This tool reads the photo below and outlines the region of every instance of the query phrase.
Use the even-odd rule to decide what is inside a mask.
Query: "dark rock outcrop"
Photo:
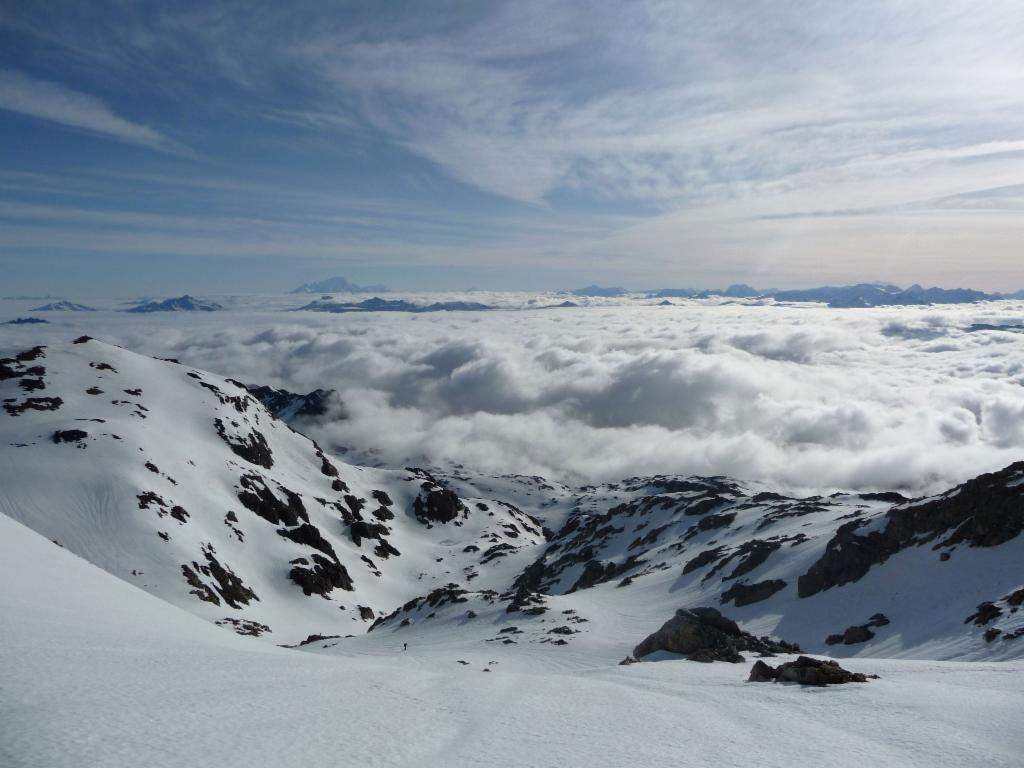
[[[276,531],[279,535],[296,543],[319,550],[333,559],[337,561],[337,556],[330,542],[325,538],[317,527],[309,523],[305,523],[290,529],[283,528]]]
[[[465,505],[453,491],[425,482],[422,491],[416,498],[413,504],[413,511],[416,519],[425,524],[436,523],[444,524],[458,520],[459,516],[468,516],[468,509]]]
[[[859,580],[875,565],[882,563],[902,549],[939,540],[934,546],[940,548],[962,543],[972,547],[991,547],[1007,542],[1024,532],[1024,485],[1013,484],[1024,475],[1024,462],[1018,462],[998,472],[979,476],[936,498],[899,505],[887,511],[885,528],[867,533],[857,533],[868,521],[854,520],[841,526],[827,545],[824,554],[798,580],[799,597],[808,597],[830,588]]]
[[[832,660],[820,660],[800,655],[795,661],[784,663],[775,669],[763,661],[756,661],[747,680],[753,682],[794,682],[802,685],[821,686],[850,683],[866,683],[869,676],[863,674],[848,671]]]
[[[59,397],[29,397],[19,403],[16,399],[5,400],[3,404],[4,409],[10,416],[16,416],[29,410],[48,411],[56,411],[62,406],[64,401]]]
[[[207,563],[193,561],[190,566],[184,563],[181,568],[186,581],[192,588],[191,593],[204,601],[219,605],[222,598],[230,607],[237,609],[253,600],[259,600],[255,593],[228,567],[219,563],[212,546],[204,544],[203,551]],[[212,586],[204,582],[200,575],[211,578],[214,582]]]
[[[975,613],[968,617],[964,620],[964,624],[973,622],[977,626],[984,626],[1002,615],[1002,609],[992,602],[983,602],[977,606]]]
[[[883,613],[875,613],[866,624],[849,626],[843,633],[829,635],[826,639],[826,644],[831,645],[843,644],[850,645],[866,642],[874,638],[875,634],[872,629],[890,624],[890,620]]]
[[[354,590],[352,579],[343,565],[319,554],[314,553],[311,557],[313,564],[312,568],[296,565],[289,571],[289,578],[301,587],[305,595],[318,594],[325,597],[337,587],[350,592]]]
[[[735,583],[721,595],[720,601],[724,604],[732,600],[737,608],[767,599],[786,586],[786,581],[779,579],[773,579],[752,584],[740,583]]]
[[[70,430],[60,430],[53,433],[52,440],[55,443],[69,443],[80,442],[89,436],[85,431],[74,429]]]
[[[724,616],[716,608],[702,607],[691,609],[679,609],[674,616],[657,631],[646,638],[634,649],[633,656],[639,659],[659,650],[685,655],[689,660],[702,662],[725,661],[736,663],[744,661],[741,650],[769,656],[779,653],[792,653],[800,651],[798,646],[766,637],[758,638],[743,630],[733,621]]]
[[[214,423],[218,436],[226,443],[233,453],[249,462],[268,469],[273,468],[273,459],[271,450],[263,434],[255,430],[246,435],[229,435],[221,419],[217,418]]]
[[[281,389],[277,389],[267,386],[245,385],[247,390],[255,397],[276,417],[286,421],[300,417],[315,417],[324,415],[328,409],[330,400],[335,394],[335,390],[316,389],[306,394],[300,394]]]
[[[300,519],[309,522],[307,513],[299,495],[279,485],[279,489],[288,501],[283,502],[270,490],[264,479],[256,475],[241,475],[240,480],[243,489],[237,493],[237,498],[246,508],[275,525],[297,526]]]

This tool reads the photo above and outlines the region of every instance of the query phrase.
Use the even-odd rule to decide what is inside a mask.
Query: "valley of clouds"
[[[104,311],[57,319],[33,329],[33,344],[81,331],[147,354],[168,357],[224,375],[304,393],[321,387],[338,391],[328,414],[302,424],[303,431],[353,462],[384,466],[461,465],[480,472],[539,475],[577,485],[659,473],[732,476],[795,492],[896,489],[915,494],[933,492],[1018,460],[1024,436],[1024,335],[1020,333],[1024,305],[1018,302],[855,310],[696,301],[661,307],[641,299],[593,300],[579,308],[544,308],[563,297],[473,293],[468,299],[503,306],[496,312],[334,314],[282,312],[298,304],[283,298],[219,299],[229,311],[197,315],[174,313],[137,317]],[[0,330],[4,346],[15,347],[27,334],[17,327]]]

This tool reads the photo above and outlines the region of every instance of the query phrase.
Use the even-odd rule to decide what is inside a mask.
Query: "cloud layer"
[[[779,488],[825,492],[840,488],[933,491],[1024,458],[1024,332],[968,330],[973,323],[1017,324],[1023,305],[1004,302],[977,306],[840,311],[823,309],[694,304],[671,307],[630,306],[427,315],[386,314],[321,316],[225,312],[212,317],[92,318],[113,339],[145,352],[167,356],[251,382],[268,383],[298,391],[328,386],[341,392],[344,410],[307,428],[322,444],[346,451],[350,461],[403,466],[408,464],[461,465],[486,472],[537,474],[576,483],[664,473],[725,474]]]

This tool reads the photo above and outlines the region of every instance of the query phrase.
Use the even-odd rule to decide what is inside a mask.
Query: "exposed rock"
[[[218,418],[213,421],[218,435],[235,454],[249,462],[268,469],[273,468],[273,459],[271,450],[263,434],[257,431],[252,431],[246,435],[229,435],[222,420]]]
[[[303,523],[297,527],[289,529],[283,528],[276,531],[279,535],[292,541],[318,550],[337,561],[337,556],[330,542],[325,538],[317,527],[309,523]]]
[[[329,400],[335,394],[334,390],[317,389],[304,395],[266,386],[245,385],[246,389],[255,397],[276,417],[286,421],[298,417],[315,417],[327,413]]]
[[[4,408],[7,413],[12,416],[16,416],[29,410],[48,411],[57,411],[63,404],[63,400],[59,397],[30,397],[20,402],[13,400],[4,400]]]
[[[792,682],[812,686],[822,686],[838,684],[867,682],[868,676],[861,673],[851,672],[841,667],[835,660],[820,660],[800,655],[795,661],[784,663],[775,669],[763,661],[756,661],[747,680],[753,682]]]
[[[937,548],[963,543],[976,548],[996,546],[1017,537],[1024,529],[1024,487],[1014,483],[1024,471],[1024,462],[1018,462],[998,472],[979,476],[934,499],[907,503],[892,508],[885,515],[886,527],[863,534],[857,533],[868,521],[856,520],[843,524],[827,544],[824,554],[798,580],[799,597],[809,597],[823,590],[859,580],[875,565],[885,562],[889,557],[905,548],[926,543],[940,537]]]
[[[984,626],[1002,615],[1002,611],[1000,607],[991,602],[983,602],[977,606],[975,613],[967,617],[964,621],[965,624],[972,622],[977,626]]]
[[[279,485],[279,489],[285,496],[288,502],[282,502],[267,486],[265,481],[257,475],[248,474],[240,476],[240,482],[243,488],[237,495],[238,499],[246,508],[275,525],[296,526],[302,520],[308,523],[308,516],[299,495]]]
[[[661,650],[684,655],[690,660],[706,662],[719,661],[740,662],[745,659],[739,653],[745,651],[768,655],[798,652],[799,648],[795,645],[765,637],[758,638],[740,629],[736,623],[724,616],[716,608],[703,607],[691,609],[679,609],[674,616],[657,631],[646,638],[634,650],[633,655],[639,659],[655,651]]]
[[[199,569],[213,577],[216,582],[215,589],[229,606],[237,609],[253,600],[259,599],[253,591],[243,583],[241,579],[229,568],[221,564],[214,555],[212,547],[207,545],[203,550],[207,560],[207,566],[198,566]]]
[[[730,555],[730,560],[734,557],[741,557],[740,561],[729,575],[724,579],[733,579],[745,575],[765,562],[769,555],[781,547],[782,541],[769,541],[758,539],[753,539],[740,545],[734,553]]]
[[[454,492],[448,489],[424,483],[422,492],[415,499],[413,509],[416,519],[424,523],[436,523],[445,524],[456,520],[460,515],[468,517],[468,509]]]
[[[513,597],[506,610],[508,613],[517,612],[521,612],[527,615],[540,615],[547,611],[545,596],[537,592],[530,590],[525,584],[517,589]]]
[[[339,563],[328,559],[322,555],[314,553],[311,557],[314,564],[312,568],[294,566],[289,573],[289,578],[301,587],[305,595],[319,594],[325,597],[337,587],[350,592],[354,590],[353,583],[345,567]]]
[[[850,626],[841,634],[837,634],[829,635],[826,639],[826,644],[831,645],[841,644],[850,645],[866,642],[874,638],[875,635],[868,626],[864,625],[858,626]]]
[[[55,443],[69,443],[81,441],[88,437],[88,433],[84,431],[76,429],[70,430],[60,430],[53,433],[52,440]]]
[[[257,637],[265,633],[271,633],[270,626],[251,620],[239,619],[227,617],[214,623],[220,626],[231,626],[238,635]]]
[[[351,539],[356,546],[360,546],[362,539],[376,539],[381,540],[389,533],[389,529],[381,523],[371,523],[364,521],[354,521],[351,525],[349,531]]]
[[[748,680],[750,682],[774,682],[777,676],[777,670],[762,660],[757,660],[752,667]]]
[[[45,346],[37,346],[27,350],[26,350],[16,354],[15,360],[19,362],[24,362],[33,361],[45,356]]]
[[[773,579],[752,584],[740,583],[735,583],[726,591],[722,594],[720,600],[723,604],[733,600],[736,607],[740,607],[767,599],[786,586],[786,581],[779,579]]]
[[[726,547],[717,547],[712,549],[704,550],[685,564],[683,570],[684,575],[688,574],[697,569],[705,566],[723,557]]]
[[[228,567],[224,566],[217,560],[212,546],[204,544],[203,553],[207,562],[203,564],[193,561],[191,566],[182,564],[181,568],[187,582],[193,588],[190,592],[202,600],[220,605],[221,598],[231,607],[237,609],[253,600],[259,600],[255,593],[243,583],[241,579]],[[200,579],[200,574],[212,578],[215,582],[212,587]]]
[[[307,636],[306,639],[297,644],[298,645],[293,647],[302,647],[316,642],[320,642],[331,639],[338,639],[342,637],[339,635],[326,635],[315,633]]]

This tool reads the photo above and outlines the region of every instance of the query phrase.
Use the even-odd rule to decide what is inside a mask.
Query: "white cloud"
[[[150,127],[129,121],[118,115],[103,101],[93,96],[75,91],[57,83],[36,79],[16,70],[0,70],[0,108],[67,126],[92,132],[120,141],[175,154],[189,154],[190,150]]]
[[[1024,310],[1019,302],[921,309],[838,310],[687,303],[675,307],[593,306],[577,309],[419,315],[391,314],[312,316],[257,311],[251,299],[234,311],[201,317],[90,316],[88,333],[244,380],[304,391],[327,386],[341,391],[346,419],[316,423],[311,432],[322,444],[347,449],[348,459],[392,465],[457,463],[487,472],[538,474],[576,483],[659,473],[725,474],[783,489],[827,492],[839,488],[896,488],[916,493],[936,490],[1021,459],[1024,452],[1024,334],[968,331],[972,323],[1002,324]],[[39,333],[69,335],[70,329],[46,326]],[[528,296],[503,296],[505,302],[524,304]]]

